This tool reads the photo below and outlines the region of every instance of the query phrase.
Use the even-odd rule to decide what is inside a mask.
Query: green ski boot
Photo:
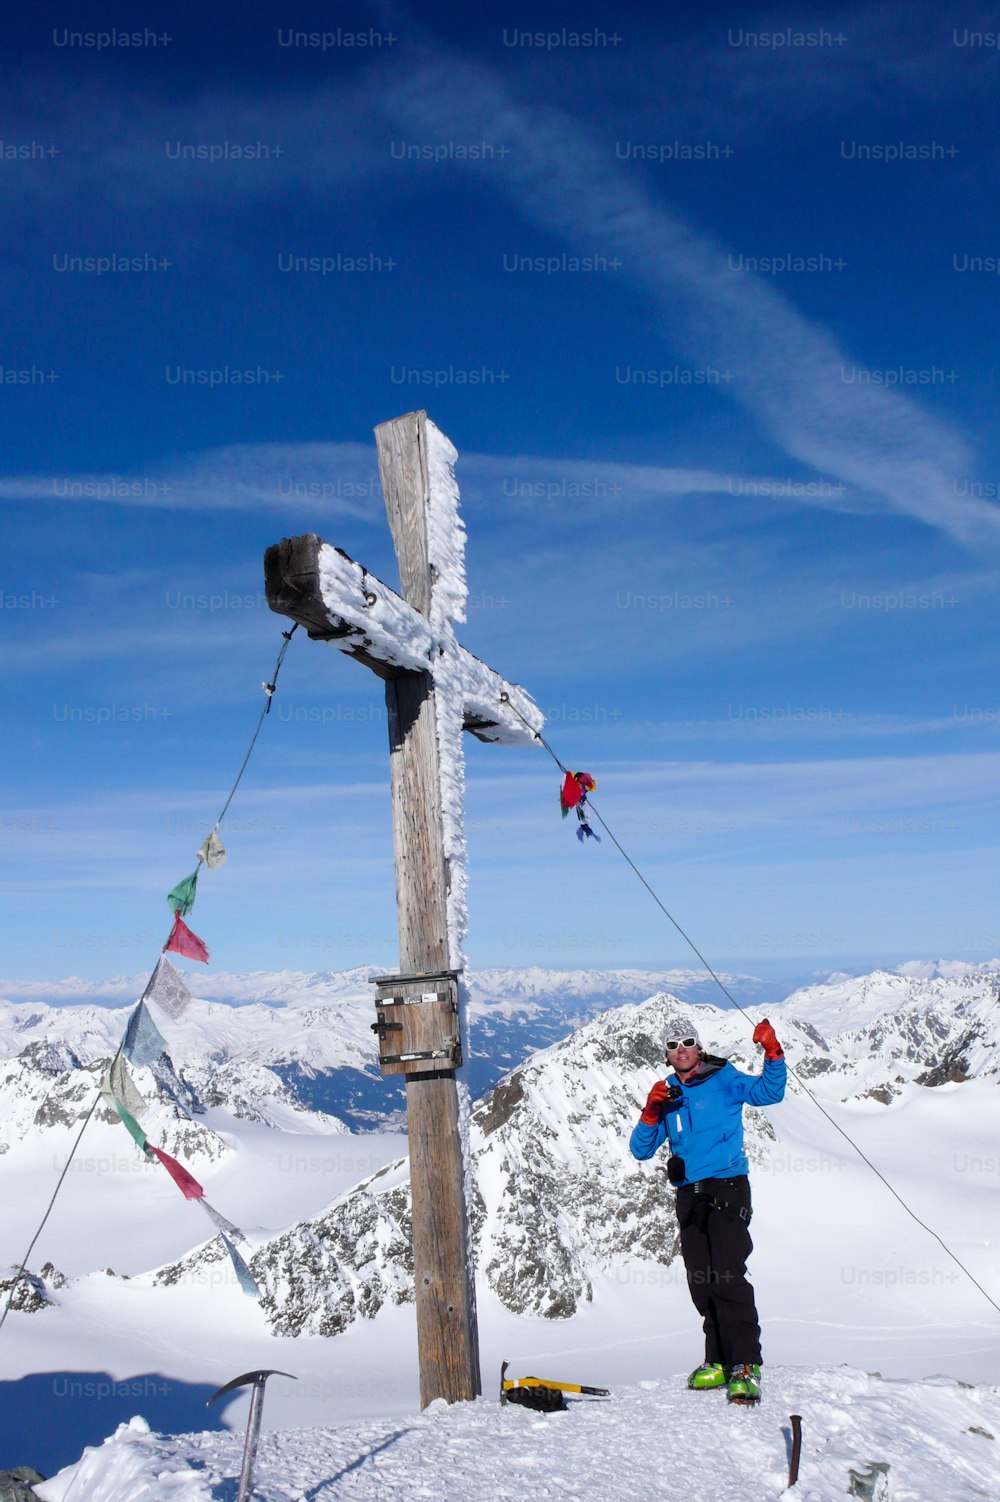
[[[719,1388],[725,1386],[727,1378],[726,1372],[723,1365],[705,1362],[692,1372],[688,1379],[688,1388],[695,1390],[706,1390]]]
[[[728,1398],[730,1402],[746,1405],[757,1404],[760,1400],[760,1366],[756,1364],[740,1363],[730,1369],[728,1380]]]

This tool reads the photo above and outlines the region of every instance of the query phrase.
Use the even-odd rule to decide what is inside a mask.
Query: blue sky
[[[292,7],[151,7],[140,26],[123,7],[83,21],[74,7],[7,22],[12,67],[3,126],[5,332],[0,350],[4,544],[4,976],[103,976],[151,969],[169,922],[164,894],[190,867],[239,766],[281,638],[263,597],[262,552],[281,536],[313,530],[397,584],[370,432],[376,423],[422,406],[457,445],[471,593],[465,644],[535,696],[560,759],[597,777],[597,806],[664,900],[717,966],[808,971],[925,957],[989,958],[1000,952],[996,883],[1000,704],[994,605],[1000,550],[995,361],[1000,243],[995,206],[999,8],[679,6],[584,8],[541,24],[527,5],[481,19],[439,7]],[[396,959],[385,718],[381,686],[364,668],[298,635],[246,781],[222,828],[230,861],[203,880],[192,922],[221,970],[327,969]],[[467,949],[473,965],[663,966],[690,956],[611,846],[580,846],[557,814],[558,774],[544,755],[467,741],[471,929]]]

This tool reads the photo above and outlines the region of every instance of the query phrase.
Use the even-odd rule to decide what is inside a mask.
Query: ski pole
[[[792,1427],[792,1447],[790,1460],[788,1489],[797,1484],[801,1447],[801,1416],[797,1414],[791,1414],[790,1419]]]

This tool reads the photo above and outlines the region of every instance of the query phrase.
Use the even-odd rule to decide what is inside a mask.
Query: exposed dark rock
[[[819,1048],[826,1052],[829,1052],[829,1046],[827,1042],[821,1035],[814,1026],[807,1022],[800,1019],[795,1019],[795,1026],[802,1032]]]
[[[17,1056],[21,1061],[43,1074],[56,1075],[83,1067],[79,1058],[72,1048],[65,1044],[56,1044],[46,1040],[36,1039],[28,1043]]]
[[[871,1098],[884,1105],[888,1105],[901,1092],[889,1085],[884,1085],[871,1088],[861,1093],[858,1099]]]
[[[888,1462],[880,1461],[868,1461],[866,1472],[861,1472],[849,1467],[849,1495],[856,1498],[861,1502],[890,1502],[891,1492],[889,1477],[890,1466]]]
[[[946,1083],[963,1083],[969,1078],[968,1061],[959,1053],[952,1053],[941,1060],[937,1065],[924,1071],[916,1080],[917,1084],[933,1088]]]
[[[18,1465],[11,1470],[0,1472],[0,1502],[37,1502],[37,1496],[32,1486],[47,1479],[31,1467]]]
[[[485,1104],[476,1110],[476,1119],[484,1136],[488,1136],[494,1131],[505,1124],[510,1118],[516,1105],[523,1099],[523,1081],[520,1073],[514,1073],[508,1080],[497,1085],[487,1098]]]
[[[22,1272],[18,1269],[6,1269],[0,1280],[0,1304],[5,1308],[12,1289],[14,1289],[9,1308],[15,1312],[33,1313],[52,1307],[54,1302],[47,1291],[46,1285],[42,1278],[28,1271]]]
[[[810,1078],[827,1073],[835,1069],[834,1059],[821,1055],[804,1058],[796,1064],[796,1073],[806,1078]]]

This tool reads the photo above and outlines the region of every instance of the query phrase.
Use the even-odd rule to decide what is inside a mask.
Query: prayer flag
[[[115,1107],[124,1125],[144,1156],[149,1161],[153,1161],[150,1145],[142,1128],[121,1103],[116,1101]]]
[[[243,1291],[251,1297],[260,1298],[260,1291],[246,1263],[236,1248],[224,1233],[220,1232],[221,1238],[229,1254],[236,1275]]]
[[[582,842],[589,837],[601,842],[599,838],[588,823],[587,800],[588,794],[596,789],[596,781],[588,772],[566,772],[560,796],[561,815],[565,818],[571,809],[575,809],[579,825],[577,832],[578,839]]]
[[[164,949],[180,953],[185,956],[205,963],[209,962],[209,951],[204,943],[182,920],[181,916],[177,912],[172,930]]]
[[[129,1018],[123,1043],[123,1051],[126,1056],[137,1068],[151,1064],[166,1052],[166,1044],[144,1003],[141,999]]]
[[[152,1155],[145,1132],[128,1109],[114,1091],[111,1082],[111,1073],[109,1069],[102,1084],[102,1095],[109,1096],[116,1112],[129,1133],[147,1160],[152,1161]]]
[[[203,1197],[200,1202],[203,1209],[219,1230],[229,1236],[233,1241],[244,1242],[246,1238],[243,1232],[219,1212]]]
[[[168,895],[167,900],[169,905],[174,912],[186,917],[193,907],[195,899],[199,867],[196,867],[195,871],[176,885]]]
[[[226,860],[227,854],[218,835],[216,825],[197,852],[198,859],[204,863],[209,870],[215,869]]]
[[[163,954],[158,961],[145,990],[143,1000],[148,999],[154,1002],[173,1020],[179,1019],[191,1001],[191,995],[181,974]]]
[[[203,1188],[181,1164],[160,1148],[150,1145],[150,1149],[158,1161],[162,1164],[178,1186],[186,1199],[201,1199],[204,1194]]]
[[[560,796],[560,804],[563,817],[567,815],[570,809],[574,808],[581,802],[585,795],[584,790],[574,773],[567,772],[564,781]]]
[[[110,1097],[119,1113],[123,1107],[135,1118],[141,1118],[147,1108],[145,1101],[135,1086],[127,1070],[121,1052],[112,1062],[105,1076],[101,1089],[103,1095]]]

